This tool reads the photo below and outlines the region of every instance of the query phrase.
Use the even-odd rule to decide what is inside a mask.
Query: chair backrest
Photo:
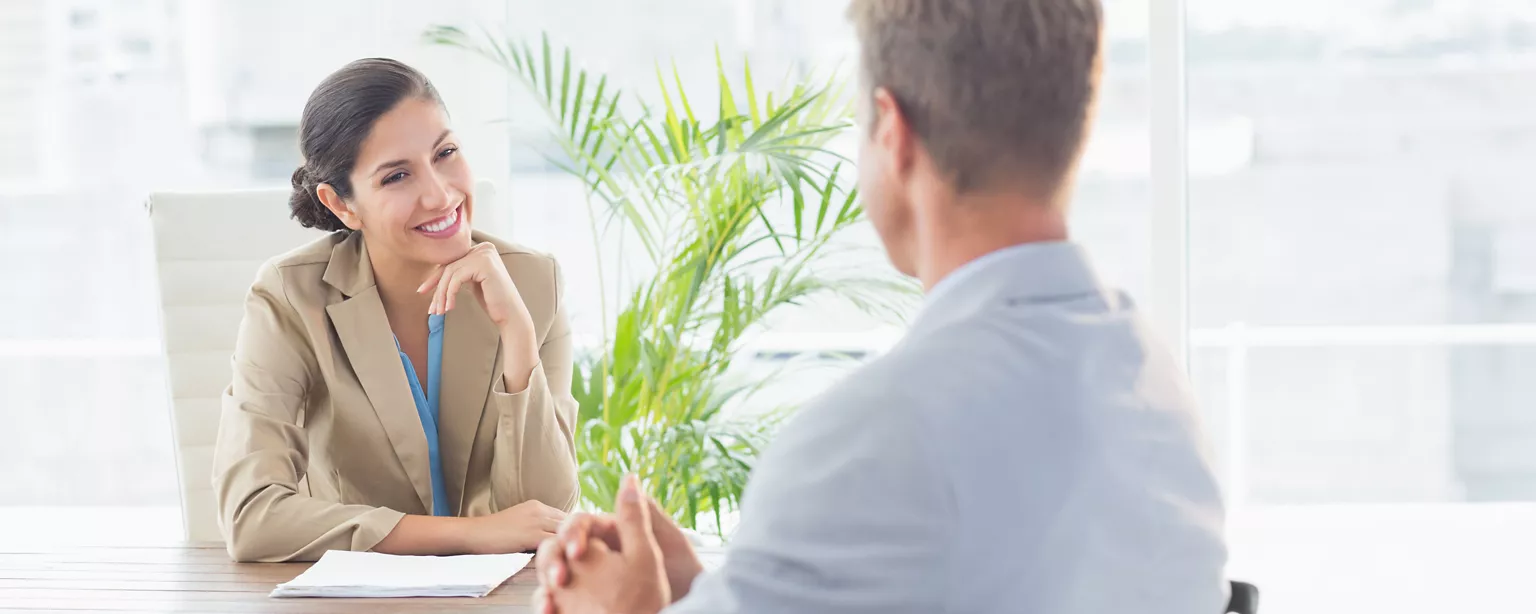
[[[201,193],[154,193],[147,203],[153,229],[161,305],[162,334],[169,375],[173,431],[186,539],[193,541],[221,541],[211,479],[213,449],[220,415],[220,397],[231,380],[230,360],[246,294],[261,263],[323,235],[318,231],[302,228],[289,217],[287,189]],[[476,185],[476,228],[494,229],[496,206],[492,184],[482,181]]]

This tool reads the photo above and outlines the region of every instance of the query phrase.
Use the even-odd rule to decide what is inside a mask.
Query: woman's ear
[[[323,205],[327,208],[346,226],[352,230],[360,230],[362,226],[361,220],[351,208],[328,183],[321,183],[316,186],[316,194]]]

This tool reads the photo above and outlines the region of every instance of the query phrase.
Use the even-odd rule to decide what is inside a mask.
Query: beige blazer
[[[335,233],[264,264],[249,292],[233,358],[233,380],[223,397],[213,476],[221,527],[231,556],[240,561],[312,561],[330,549],[369,551],[391,531],[405,514],[429,514],[433,508],[427,443],[360,233]],[[553,258],[476,233],[474,240],[495,243],[534,320],[541,359],[525,391],[509,395],[504,388],[499,332],[466,286],[445,321],[439,412],[439,445],[450,508],[458,516],[487,515],[533,498],[567,511],[578,501],[578,486],[573,437],[577,405],[570,392],[573,361],[569,326],[560,301],[560,273]]]

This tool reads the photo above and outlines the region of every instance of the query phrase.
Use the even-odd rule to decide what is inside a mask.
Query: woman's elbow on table
[[[221,528],[225,538],[227,551],[233,561],[240,563],[273,562],[283,558],[270,539],[263,535],[267,532],[244,508],[248,505],[241,504],[226,513],[221,513]]]

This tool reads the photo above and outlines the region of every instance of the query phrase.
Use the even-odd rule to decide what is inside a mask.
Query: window
[[[282,125],[253,127],[248,130],[252,153],[250,172],[252,176],[267,181],[280,182],[285,179],[290,179],[294,169],[301,163],[299,152],[298,127],[295,123]]]
[[[1190,290],[1192,365],[1234,505],[1234,567],[1251,569],[1265,591],[1265,612],[1438,612],[1477,609],[1458,600],[1478,590],[1467,574],[1500,577],[1513,529],[1502,522],[1491,503],[1536,501],[1536,389],[1529,374],[1536,363],[1536,290],[1531,283],[1530,237],[1536,232],[1536,190],[1526,177],[1536,154],[1536,39],[1536,14],[1523,5],[1491,1],[1291,2],[1188,0]],[[1250,162],[1208,174],[1192,172],[1203,153],[1196,127],[1221,121],[1249,126]],[[1365,569],[1392,590],[1352,589]]]
[[[1,49],[6,55],[0,57],[0,125],[0,186],[21,183],[41,172],[44,166],[37,156],[37,143],[44,140],[44,135],[37,123],[16,121],[12,118],[35,117],[44,100],[32,85],[47,74],[48,66],[42,58],[35,55],[10,51],[14,49],[36,49],[46,44],[47,20],[42,10],[35,6],[6,4],[0,7],[0,41],[6,41]]]
[[[844,14],[846,3],[821,0],[654,0],[650,2],[582,0],[554,3],[513,0],[511,12],[520,16],[518,33],[529,37],[548,30],[556,44],[571,46],[575,58],[591,69],[603,71],[627,90],[647,97],[655,91],[658,65],[669,75],[674,61],[690,94],[714,92],[716,46],[729,69],[748,58],[760,88],[781,78],[845,70],[857,64],[856,43]],[[1073,209],[1075,231],[1095,250],[1104,276],[1137,292],[1148,285],[1149,216],[1148,185],[1149,162],[1145,9],[1138,0],[1111,0],[1110,5],[1108,92],[1100,108],[1101,123],[1088,146],[1088,161],[1080,177],[1079,202]],[[565,269],[574,327],[592,336],[599,335],[597,275],[580,184],[552,167],[517,173],[510,180],[517,238],[558,255]],[[822,305],[786,314],[762,346],[763,357],[779,361],[802,352],[866,353],[884,348],[901,330],[889,323]],[[1220,155],[1243,159],[1241,126],[1212,126],[1213,140],[1224,139]],[[537,134],[543,118],[530,107],[513,109],[511,121],[526,134]],[[514,150],[530,151],[542,145],[540,138],[514,138]],[[827,381],[816,384],[785,384],[803,394],[819,390]],[[873,246],[878,244],[872,230],[851,240]],[[710,108],[713,102],[692,101],[695,109]],[[589,18],[598,12],[608,16],[599,23]],[[869,266],[888,267],[882,257]],[[1212,164],[1241,163],[1221,158]],[[633,27],[636,23],[659,24],[654,27]]]

